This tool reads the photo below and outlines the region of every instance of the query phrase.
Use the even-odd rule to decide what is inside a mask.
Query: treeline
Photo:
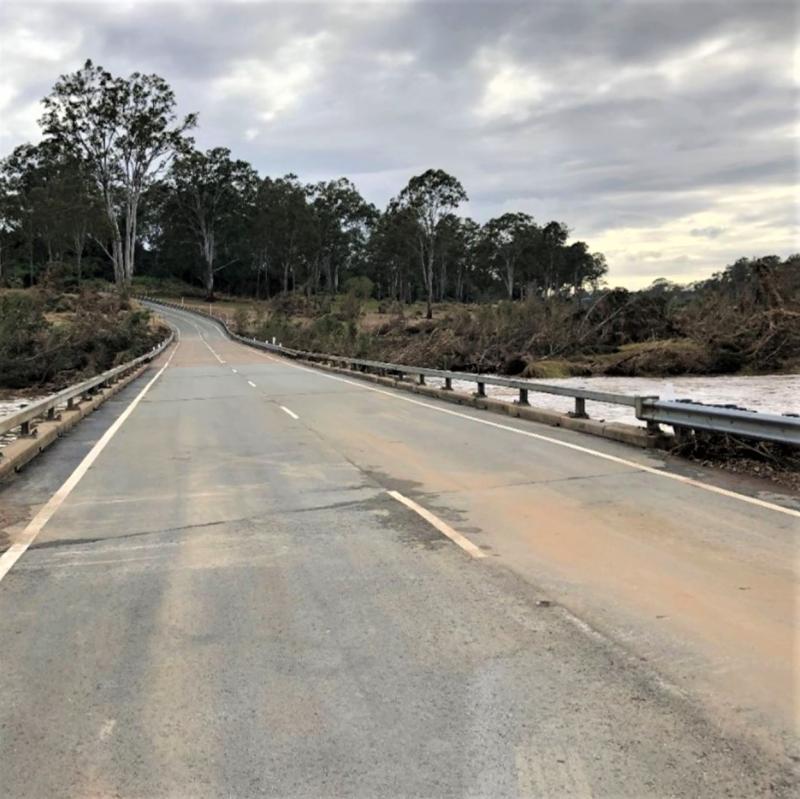
[[[280,294],[268,302],[241,304],[231,321],[240,333],[266,340],[274,337],[290,347],[410,364],[468,371],[495,372],[541,378],[581,375],[649,376],[797,370],[800,366],[800,256],[742,259],[704,281],[687,286],[659,280],[643,290],[605,289],[579,298],[556,295],[545,299],[534,295],[521,302],[504,301],[467,305],[448,303],[438,306],[434,320],[420,320],[417,310],[409,314],[401,303],[378,303],[378,314],[365,313],[365,294],[356,284],[338,304],[327,298]]]
[[[596,286],[608,270],[604,258],[579,240],[568,245],[569,229],[561,222],[538,223],[527,214],[507,212],[481,225],[457,212],[469,197],[457,178],[435,168],[412,178],[382,212],[366,201],[348,178],[305,185],[292,173],[279,178],[261,177],[250,164],[234,158],[226,148],[196,150],[190,135],[197,116],[176,117],[174,93],[160,76],[135,73],[128,78],[116,77],[88,61],[81,70],[61,77],[43,102],[42,142],[19,146],[0,164],[0,280],[7,285],[33,285],[56,276],[78,283],[88,277],[112,279],[124,293],[135,274],[177,278],[202,286],[209,299],[218,291],[264,298],[280,293],[335,294],[357,281],[380,299],[426,302],[429,318],[433,301],[471,302],[485,299],[574,296]]]

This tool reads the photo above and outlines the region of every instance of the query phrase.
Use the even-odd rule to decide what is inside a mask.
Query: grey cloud
[[[331,3],[181,3],[133,4],[123,9],[100,3],[46,5],[39,26],[53,33],[76,26],[83,32],[82,45],[56,62],[33,58],[25,75],[11,71],[20,106],[43,96],[59,73],[76,69],[87,56],[116,72],[159,72],[174,86],[182,111],[200,111],[198,146],[225,145],[269,175],[294,171],[307,180],[353,175],[370,200],[382,206],[415,171],[438,165],[461,177],[471,198],[467,211],[480,220],[512,207],[568,222],[577,237],[590,241],[614,229],[664,225],[711,208],[716,201],[756,187],[768,190],[797,183],[797,157],[786,132],[796,119],[797,93],[787,74],[797,32],[797,12],[792,2],[695,0],[526,2],[424,2],[341,8]],[[266,121],[256,98],[215,93],[212,88],[240,62],[272,63],[283,46],[324,33],[324,45],[308,56],[318,67],[290,104]],[[547,89],[542,97],[522,87],[510,114],[478,114],[494,61],[540,80]],[[766,201],[737,225],[757,227],[760,247],[765,231],[774,230],[775,242],[784,242],[791,215]],[[710,252],[705,263],[672,261],[675,274],[722,267],[711,259],[728,256],[728,249]],[[11,2],[0,11],[0,25],[12,29],[29,11]],[[724,58],[696,56],[708,42],[722,42]],[[12,136],[0,137],[3,153],[19,142]],[[672,63],[690,65],[686,74],[668,72]],[[7,71],[0,51],[0,78]],[[700,222],[692,230],[715,228]]]
[[[699,228],[690,229],[690,236],[697,237],[715,239],[722,235],[726,229],[719,227],[709,226],[711,227]]]

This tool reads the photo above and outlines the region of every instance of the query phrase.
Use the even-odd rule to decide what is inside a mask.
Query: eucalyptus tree
[[[36,238],[34,207],[35,188],[39,185],[42,156],[40,148],[31,144],[18,145],[0,164],[0,174],[2,193],[0,212],[2,216],[2,226],[5,232],[15,236],[26,252],[30,284],[34,282],[34,250]]]
[[[176,96],[162,77],[135,72],[127,78],[117,77],[89,60],[76,72],[61,76],[43,102],[45,111],[40,121],[46,141],[85,163],[102,199],[111,241],[110,248],[103,246],[113,265],[116,282],[121,291],[127,289],[133,276],[139,204],[143,194],[167,169],[174,155],[188,147],[187,133],[196,123],[196,115],[190,114],[180,119],[175,112]]]
[[[373,205],[366,202],[351,181],[344,177],[328,182],[321,182],[309,187],[308,191],[313,219],[314,252],[309,284],[310,291],[317,291],[323,273],[328,292],[335,294],[338,290],[342,268],[350,262],[358,250],[362,249],[365,243],[369,227],[376,219],[377,212]]]
[[[250,247],[257,270],[263,270],[265,282],[268,287],[271,270],[279,280],[283,293],[289,292],[290,281],[296,287],[299,272],[310,260],[310,248],[313,242],[313,216],[307,200],[307,190],[299,181],[296,175],[290,173],[281,178],[273,179],[268,177],[262,180],[258,188],[251,225],[251,236]]]
[[[453,269],[453,284],[454,298],[459,302],[466,302],[468,291],[472,296],[479,289],[478,270],[477,252],[480,233],[480,225],[470,218],[456,218],[458,223],[449,254]]]
[[[416,217],[410,210],[391,203],[385,212],[376,218],[367,244],[365,263],[369,270],[368,274],[378,288],[378,297],[390,297],[401,302],[410,302],[413,288],[413,275],[417,274],[417,252],[415,244],[417,229]]]
[[[559,273],[561,266],[560,261],[569,233],[568,227],[562,223],[555,221],[550,221],[541,231],[538,262],[540,267],[539,281],[542,293],[546,297],[560,288]]]
[[[514,298],[520,271],[530,259],[539,234],[539,229],[530,215],[519,212],[509,212],[491,219],[484,226],[482,232],[482,248],[489,266],[502,282],[508,299]]]
[[[169,206],[190,231],[199,253],[202,264],[202,276],[207,298],[213,299],[216,273],[227,267],[237,259],[236,255],[231,256],[230,235],[251,212],[258,189],[258,174],[246,161],[232,160],[229,149],[220,147],[203,152],[193,150],[175,159],[169,174]],[[227,254],[220,264],[219,257],[221,250]]]
[[[82,258],[89,234],[100,229],[98,198],[87,178],[85,164],[54,149],[45,142],[37,145],[27,144],[19,146],[0,164],[0,180],[2,187],[0,202],[1,225],[6,232],[15,232],[28,250],[30,278],[32,284],[35,250],[46,252],[46,266],[62,261],[66,251],[74,253],[77,274],[80,281]]]
[[[412,177],[406,187],[401,191],[396,200],[396,204],[409,209],[415,218],[416,224],[415,240],[425,289],[428,319],[432,318],[433,287],[436,264],[436,246],[439,224],[446,215],[454,211],[463,202],[469,200],[461,183],[454,177],[439,169],[430,169],[420,175]]]
[[[607,272],[608,268],[604,256],[599,253],[591,253],[586,242],[578,241],[563,249],[560,260],[561,269],[558,280],[560,287],[570,286],[575,296],[579,296],[586,285],[596,288],[599,282]]]

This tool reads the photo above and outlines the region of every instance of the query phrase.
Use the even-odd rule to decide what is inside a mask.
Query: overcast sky
[[[181,112],[199,111],[198,146],[226,146],[267,175],[295,172],[306,182],[348,175],[367,198],[381,207],[416,173],[439,166],[460,178],[471,199],[463,211],[480,221],[508,210],[524,210],[541,222],[556,218],[609,259],[609,283],[638,287],[660,276],[685,282],[706,276],[739,257],[799,251],[797,202],[798,15],[794,1],[562,0],[547,2],[362,2],[358,3],[166,2],[6,3],[0,7],[0,154],[37,137],[38,102],[60,73],[76,70],[88,56],[114,73],[157,72],[175,88]]]

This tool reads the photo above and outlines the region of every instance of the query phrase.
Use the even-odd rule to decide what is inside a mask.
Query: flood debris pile
[[[88,289],[76,294],[68,294],[43,288],[29,291],[8,290],[0,293],[0,389],[28,389],[41,393],[59,389],[143,354],[165,337],[166,329],[152,318],[147,310],[135,306],[127,299],[115,293]]]
[[[289,294],[236,310],[235,327],[240,333],[278,341],[295,348],[423,366],[539,378],[600,375],[617,376],[664,376],[778,372],[800,369],[800,255],[781,260],[772,256],[756,259],[743,259],[707,280],[687,287],[660,280],[641,292],[619,288],[580,295],[529,296],[523,301],[504,301],[473,304],[441,303],[431,319],[422,318],[421,309],[391,301],[373,301],[371,285],[359,285],[337,298]]]
[[[791,446],[772,442],[751,440],[725,433],[719,433],[676,427],[671,453],[691,459],[704,465],[721,467],[729,471],[766,478],[800,492],[800,450]]]

